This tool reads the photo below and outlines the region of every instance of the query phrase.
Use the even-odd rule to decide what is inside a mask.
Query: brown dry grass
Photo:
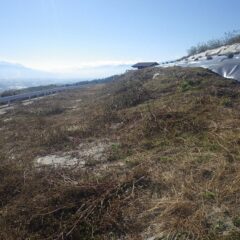
[[[182,69],[177,67],[165,69],[150,69],[128,73],[111,83],[103,85],[95,85],[79,90],[61,94],[43,99],[27,106],[20,105],[5,115],[0,117],[0,230],[0,239],[146,239],[153,236],[160,236],[179,239],[220,239],[239,239],[240,211],[239,207],[240,177],[239,149],[240,141],[239,117],[240,89],[236,82],[224,79],[207,70],[199,69]],[[94,141],[94,139],[108,139],[119,144],[114,144],[105,163],[121,162],[124,167],[109,167],[105,170],[101,170],[91,162],[82,169],[69,169],[58,167],[34,168],[34,159],[39,156],[74,150],[84,141]],[[159,75],[156,79],[151,78],[157,71]]]

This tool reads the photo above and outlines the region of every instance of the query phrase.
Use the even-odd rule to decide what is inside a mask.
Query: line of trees
[[[240,31],[234,30],[235,31],[225,33],[224,37],[220,39],[214,39],[207,42],[199,43],[197,46],[193,46],[187,51],[189,56],[203,52],[207,50],[209,50],[220,47],[226,45],[228,45],[236,43],[240,43]]]

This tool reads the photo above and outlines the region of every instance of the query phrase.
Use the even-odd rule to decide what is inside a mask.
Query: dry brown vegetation
[[[156,68],[129,72],[111,83],[94,85],[42,99],[25,106],[21,104],[0,117],[0,240],[28,239],[138,239],[214,239],[235,240],[240,239],[240,122],[240,85],[234,81],[225,79],[207,70],[201,69],[185,69],[175,67],[166,69]],[[36,159],[41,156],[47,156],[53,154],[68,153],[77,159],[89,144],[92,153],[85,159],[85,166],[36,166]],[[99,160],[93,157],[97,148],[93,148],[95,143],[107,142],[104,154]]]

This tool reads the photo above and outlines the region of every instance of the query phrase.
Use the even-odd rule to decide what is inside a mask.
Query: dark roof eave
[[[132,67],[134,68],[143,67],[148,67],[160,65],[156,62],[141,62],[143,63],[138,63],[133,65]]]

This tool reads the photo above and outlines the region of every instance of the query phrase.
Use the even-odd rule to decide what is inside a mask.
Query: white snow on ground
[[[39,157],[36,161],[37,164],[40,165],[51,165],[56,166],[61,165],[66,167],[71,166],[78,165],[83,165],[86,163],[83,161],[78,161],[78,159],[73,157],[71,157],[71,155],[64,154],[62,155],[50,155],[42,157]]]
[[[107,161],[109,154],[109,150],[110,150],[113,143],[105,139],[100,139],[102,140],[97,140],[90,142],[84,142],[80,144],[76,150],[67,152],[60,152],[53,155],[49,155],[41,157],[39,157],[35,160],[36,166],[54,166],[69,167],[73,166],[78,167],[84,167],[85,165],[89,165],[94,164],[103,163]]]
[[[240,44],[235,44],[231,45],[225,46],[211,50],[209,50],[205,51],[205,52],[190,56],[180,61],[174,61],[170,63],[165,64],[161,64],[160,67],[180,66],[183,67],[200,67],[207,68],[213,71],[226,78],[234,79],[240,81]]]
[[[200,58],[205,58],[207,56],[214,56],[218,55],[219,56],[223,55],[227,55],[231,53],[235,54],[240,52],[240,44],[238,43],[236,44],[228,45],[217,48],[212,50],[208,50],[204,52],[197,54],[191,56],[186,59],[189,60]]]
[[[8,111],[13,109],[13,107],[12,106],[4,105],[0,107],[0,115],[3,115],[7,113]]]

